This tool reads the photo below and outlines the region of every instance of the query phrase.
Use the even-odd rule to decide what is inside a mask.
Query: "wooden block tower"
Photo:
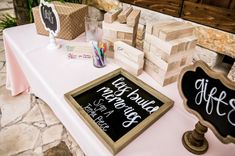
[[[182,68],[191,63],[191,58],[192,52],[196,45],[196,38],[193,34],[194,28],[191,24],[180,22],[173,20],[168,20],[166,21],[160,21],[153,23],[146,23],[146,29],[143,50],[145,54],[145,59],[144,70],[158,82],[162,86],[172,83],[176,81],[180,72]]]
[[[116,41],[114,44],[114,54],[115,62],[121,66],[123,68],[128,71],[132,74],[136,76],[140,75],[143,70],[144,62],[144,52],[137,49],[121,41]]]
[[[121,9],[117,10],[113,10],[109,12],[107,12],[104,16],[104,20],[102,24],[103,32],[102,40],[103,40],[108,43],[108,47],[107,52],[108,57],[114,57],[114,54],[113,45],[115,41],[122,41],[130,45],[135,47],[136,42],[136,37],[138,24],[140,16],[140,10],[134,9],[131,7],[129,7],[124,10]]]
[[[143,47],[145,32],[145,25],[139,24],[138,25],[137,33],[136,42],[136,48],[142,51],[143,51]]]

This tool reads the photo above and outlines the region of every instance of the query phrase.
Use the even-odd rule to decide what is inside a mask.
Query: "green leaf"
[[[16,20],[16,18],[12,17],[10,14],[6,13],[5,15],[4,13],[0,19],[0,30],[6,29],[7,28],[12,27],[17,25]]]

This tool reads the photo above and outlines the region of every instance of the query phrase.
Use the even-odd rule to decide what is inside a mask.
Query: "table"
[[[63,48],[52,51],[46,49],[48,42],[48,37],[37,35],[34,23],[7,29],[3,32],[6,49],[7,73],[12,73],[15,68],[18,69],[19,75],[15,74],[7,74],[8,84],[8,88],[13,90],[15,85],[24,84],[19,92],[26,91],[30,87],[31,91],[46,102],[80,146],[87,156],[112,156],[110,152],[87,126],[64,99],[64,94],[72,90],[112,71],[120,67],[114,63],[112,59],[108,60],[106,68],[95,68],[92,64],[91,60],[71,60],[67,59],[66,53]],[[183,104],[177,88],[177,82],[165,87],[159,86],[148,74],[144,73],[137,77],[142,80],[174,101],[175,106],[116,155],[121,156],[154,156],[159,155],[170,156],[174,155],[185,156],[195,155],[186,150],[181,143],[181,137],[185,131],[194,129],[194,125],[198,121],[196,117],[189,113],[183,108]],[[234,155],[235,151],[235,144],[222,144],[209,129],[206,135],[209,145],[209,150],[203,155],[210,156],[219,156],[223,155],[230,156]],[[62,46],[70,41],[62,40],[57,40]],[[78,41],[84,40],[84,34],[73,40]],[[21,81],[14,83],[16,76],[20,77]]]

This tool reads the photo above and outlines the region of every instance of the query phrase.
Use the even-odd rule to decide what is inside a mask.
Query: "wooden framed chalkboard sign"
[[[211,129],[220,141],[224,143],[235,143],[235,83],[230,80],[221,73],[214,71],[202,61],[198,61],[193,65],[187,67],[183,69],[180,75],[179,80],[178,87],[181,95],[184,101],[184,104],[187,110],[195,115],[200,119],[193,133],[189,131],[184,134],[183,139],[183,143],[186,148],[192,152],[197,154],[201,154],[207,151],[208,145],[207,141],[204,137],[204,134],[207,130],[207,126]],[[199,145],[196,148],[195,145]],[[192,137],[189,135],[193,135]]]
[[[72,106],[78,114],[105,145],[113,154],[117,153],[148,127],[158,119],[173,106],[173,101],[168,98],[143,82],[122,69],[118,69],[110,73],[70,92],[65,94],[65,98]]]

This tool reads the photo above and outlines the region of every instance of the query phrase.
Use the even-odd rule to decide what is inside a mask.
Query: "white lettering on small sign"
[[[200,105],[203,103],[206,103],[206,113],[209,115],[211,115],[213,111],[216,111],[217,115],[222,116],[226,116],[227,114],[227,119],[229,123],[233,126],[235,126],[235,119],[234,117],[232,118],[233,113],[235,113],[235,98],[229,99],[227,100],[229,101],[225,101],[227,97],[227,95],[225,91],[221,91],[219,94],[217,87],[212,87],[209,91],[208,88],[209,80],[203,78],[201,79],[196,80],[195,85],[195,90],[196,88],[199,92],[196,95],[195,100],[195,104]],[[222,112],[220,108],[221,108],[222,105],[230,106],[231,108],[232,109],[228,112]]]
[[[40,17],[45,29],[55,36],[59,33],[60,29],[60,19],[58,14],[53,3],[49,3],[44,1],[45,0],[41,0],[39,5],[39,9]]]

